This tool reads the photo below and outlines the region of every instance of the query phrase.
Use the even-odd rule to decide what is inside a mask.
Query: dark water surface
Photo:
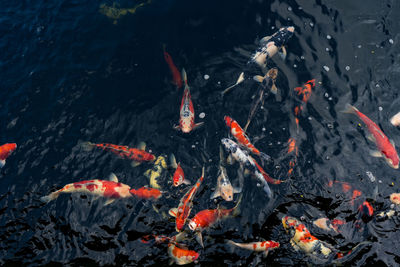
[[[281,102],[270,96],[248,129],[250,137],[263,137],[256,143],[259,149],[272,156],[274,162],[264,167],[274,178],[287,179],[289,158],[285,157],[289,137],[297,136],[299,148],[298,163],[288,183],[271,187],[276,196],[270,201],[252,178],[245,180],[240,215],[223,221],[204,233],[205,245],[203,250],[193,239],[189,246],[200,253],[198,265],[222,264],[303,265],[310,261],[303,253],[294,251],[279,219],[286,215],[302,218],[308,226],[317,217],[340,218],[355,222],[358,205],[350,205],[351,194],[342,192],[340,187],[327,188],[328,180],[345,181],[363,193],[356,203],[369,199],[378,213],[390,207],[389,194],[398,191],[398,171],[391,168],[382,160],[371,157],[368,151],[376,147],[366,139],[367,130],[354,115],[340,113],[346,103],[351,103],[377,123],[396,144],[400,144],[399,130],[389,124],[389,118],[399,111],[400,65],[400,3],[396,1],[204,1],[156,0],[115,21],[99,12],[100,2],[94,1],[1,1],[0,6],[0,74],[1,143],[16,142],[19,146],[0,173],[0,264],[19,263],[41,265],[52,263],[79,265],[133,265],[168,264],[167,244],[149,245],[139,241],[147,233],[175,235],[175,222],[155,212],[150,201],[131,199],[121,200],[105,207],[102,199],[95,200],[83,194],[66,194],[47,204],[40,203],[39,198],[69,183],[87,179],[104,179],[113,171],[123,183],[136,188],[149,184],[143,173],[152,166],[145,163],[133,169],[128,161],[103,151],[84,152],[78,144],[79,140],[133,146],[143,140],[156,155],[174,153],[182,164],[188,178],[193,181],[199,177],[202,164],[206,166],[205,182],[195,199],[192,215],[203,209],[217,207],[209,198],[216,183],[220,139],[228,135],[222,116],[230,115],[244,126],[257,85],[250,77],[223,99],[218,93],[234,82],[241,71],[248,71],[247,58],[238,50],[252,53],[257,47],[257,39],[275,32],[279,27],[294,25],[296,31],[289,43],[286,62],[277,57],[268,64],[279,68],[277,85],[282,95]],[[362,265],[377,263],[393,266],[400,263],[398,217],[381,222],[373,219],[360,229],[351,227],[341,234],[313,233],[319,238],[345,251],[364,241],[373,241],[372,245],[362,250],[349,264]],[[186,69],[195,107],[196,121],[204,121],[206,126],[186,136],[178,133],[171,128],[178,122],[181,93],[170,83],[171,75],[162,55],[162,43],[166,45],[178,68]],[[226,245],[227,239],[243,242],[265,239],[278,241],[282,246],[266,257]],[[292,89],[314,78],[318,83],[300,118],[300,132],[296,133],[293,109],[299,102]],[[167,176],[161,185],[169,194],[155,203],[164,212],[177,205],[187,187],[172,188]],[[235,165],[228,169],[231,181],[238,184]],[[133,7],[138,1],[119,1],[121,7]],[[366,174],[367,170],[377,178],[372,183]],[[262,74],[260,70],[252,69],[250,75]],[[200,112],[206,113],[205,119],[199,119]]]

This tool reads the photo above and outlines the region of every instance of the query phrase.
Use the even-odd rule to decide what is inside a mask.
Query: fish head
[[[231,127],[232,121],[233,121],[231,117],[227,116],[224,116],[224,120],[227,126],[227,127]]]
[[[226,201],[232,201],[233,199],[233,189],[232,185],[224,184],[222,184],[220,190],[221,197]]]
[[[198,226],[196,218],[195,218],[191,220],[190,220],[188,224],[188,225],[190,229],[190,230],[195,231],[197,230]]]
[[[180,124],[180,128],[183,133],[188,133],[192,131],[193,127],[193,119],[187,118],[183,118],[182,120],[181,118]]]
[[[182,167],[181,169],[180,164],[178,164],[178,166],[174,174],[173,179],[173,186],[177,187],[178,186],[182,184],[184,179]]]
[[[295,29],[293,26],[288,26],[290,27],[286,27],[287,30],[293,33]]]
[[[294,236],[299,225],[301,225],[301,223],[295,218],[287,216],[285,216],[282,218],[282,222],[284,229],[285,227],[286,232],[288,232],[293,236]]]
[[[231,140],[227,138],[223,138],[222,140],[221,138],[221,143],[222,143],[224,147],[227,152],[234,152],[236,149],[236,145],[237,147],[236,143]]]

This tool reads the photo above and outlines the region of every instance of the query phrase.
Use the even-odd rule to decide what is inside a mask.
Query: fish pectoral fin
[[[169,211],[169,215],[173,217],[177,217],[176,216],[178,212],[178,208],[171,208]]]
[[[211,199],[212,199],[216,198],[220,196],[220,192],[217,188],[212,194],[210,198]]]
[[[6,160],[0,160],[0,168],[4,167],[5,163],[6,165]]]
[[[131,164],[132,167],[134,168],[140,165],[142,163],[137,161],[132,161]]]
[[[271,87],[271,92],[276,95],[278,91],[277,86],[276,88],[275,82]]]
[[[197,129],[203,126],[204,124],[204,122],[198,122],[200,123],[196,123],[193,127],[193,129]]]
[[[230,154],[229,154],[226,160],[226,161],[229,165],[233,165],[235,161],[232,155]]]
[[[184,179],[182,183],[187,185],[191,185],[191,182],[189,180],[185,179]]]
[[[151,170],[153,169],[148,169],[148,170],[144,172],[144,176],[148,177],[149,178],[150,178]]]
[[[369,134],[368,136],[367,134],[367,139],[370,140],[370,141],[375,143],[376,141],[375,137],[371,134]]]
[[[177,169],[178,165],[176,161],[176,159],[173,153],[171,153],[169,157],[170,165],[173,169]]]
[[[114,182],[118,183],[118,179],[116,175],[113,173],[112,172],[109,176],[109,180]]]
[[[383,156],[381,152],[379,151],[370,151],[370,155],[374,157],[382,157]]]
[[[201,232],[200,231],[196,233],[196,241],[204,248],[203,240]]]
[[[252,173],[247,169],[245,169],[243,173],[245,177],[247,177]]]
[[[173,128],[175,130],[180,130],[180,126],[178,125],[174,125]]]
[[[267,257],[269,253],[269,249],[266,249],[264,253],[264,256]]]
[[[257,82],[262,83],[264,79],[264,77],[259,75],[255,75],[254,77],[253,75],[253,80]]]
[[[146,143],[142,141],[143,142],[140,142],[137,146],[137,148],[141,150],[145,150],[146,148]]]
[[[233,187],[233,193],[241,193],[242,192],[242,188],[237,187]]]
[[[279,52],[279,54],[283,61],[284,60],[285,60],[287,56],[287,51],[285,47],[283,45],[281,48],[282,52]]]
[[[263,45],[267,44],[268,42],[271,38],[271,36],[267,36],[263,37],[260,41],[260,44]]]
[[[114,199],[108,199],[104,204],[104,206],[106,206],[114,202],[116,200]]]

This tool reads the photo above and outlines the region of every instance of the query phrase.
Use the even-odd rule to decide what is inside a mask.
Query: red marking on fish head
[[[228,116],[224,116],[225,124],[226,122],[227,127],[231,127],[232,122],[232,118]]]
[[[176,218],[176,231],[179,232],[183,230],[185,222],[185,220],[183,220],[180,218]]]
[[[391,202],[397,205],[400,205],[400,193],[392,193],[390,196],[390,198]]]

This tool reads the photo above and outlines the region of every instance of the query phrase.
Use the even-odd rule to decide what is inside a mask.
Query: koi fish
[[[216,198],[220,196],[226,201],[232,201],[233,199],[233,194],[242,192],[240,188],[233,187],[227,175],[226,170],[224,167],[220,166],[220,170],[219,175],[217,179],[217,187],[213,194],[212,194],[210,198],[212,199]]]
[[[347,103],[345,113],[352,113],[356,115],[364,122],[368,129],[371,135],[369,135],[369,139],[375,143],[378,149],[378,151],[371,152],[371,155],[375,157],[384,157],[389,166],[397,170],[399,166],[399,157],[392,141],[390,141],[386,135],[382,131],[378,125],[377,125],[370,119],[353,106]]]
[[[261,152],[252,144],[242,128],[240,126],[235,120],[228,116],[224,116],[224,119],[227,126],[230,130],[231,135],[232,134],[239,144],[243,146],[252,153],[260,157],[265,160],[271,160],[270,156],[266,155],[265,153]]]
[[[5,144],[0,146],[0,168],[4,167],[5,163],[6,165],[6,160],[17,147],[17,144],[15,143],[7,143]]]
[[[183,228],[190,214],[193,204],[193,200],[195,195],[204,179],[204,166],[202,169],[202,174],[201,176],[196,183],[192,187],[192,188],[188,190],[186,194],[182,197],[178,206],[178,208],[173,208],[169,210],[169,214],[174,217],[176,218],[176,231],[178,232],[182,231]]]
[[[198,259],[199,255],[196,251],[183,248],[181,248],[176,244],[172,243],[168,243],[168,253],[171,258],[171,261],[178,265],[182,265],[189,264],[193,262]]]
[[[145,151],[146,145],[144,142],[140,142],[137,148],[131,148],[127,146],[123,146],[111,144],[103,143],[97,144],[89,142],[83,142],[81,145],[84,150],[89,151],[96,147],[102,149],[106,151],[110,151],[119,156],[125,158],[132,160],[131,167],[135,167],[139,165],[143,162],[150,162],[155,160],[155,156],[150,153]]]
[[[307,81],[302,87],[298,87],[294,88],[294,90],[299,96],[302,95],[302,97],[301,99],[304,104],[308,102],[308,101],[311,96],[312,92],[312,88],[316,87],[315,86],[315,79],[314,79]]]
[[[182,87],[182,81],[180,73],[174,63],[171,56],[166,52],[165,47],[164,45],[163,47],[164,57],[166,62],[168,65],[170,70],[173,77],[173,83],[177,88],[178,89]]]
[[[198,123],[194,123],[195,116],[193,104],[191,99],[190,88],[187,83],[187,75],[184,69],[182,71],[182,75],[185,85],[185,87],[181,103],[180,112],[180,116],[179,125],[173,127],[178,130],[179,129],[184,133],[188,133],[197,128],[203,125],[203,122]]]
[[[323,263],[327,263],[328,261],[332,261],[335,263],[343,262],[356,254],[356,252],[362,249],[364,245],[371,243],[369,242],[362,242],[356,246],[351,250],[347,253],[341,252],[329,244],[325,242],[318,239],[309,232],[305,225],[295,218],[287,216],[282,217],[282,223],[287,233],[289,233],[291,237],[290,242],[294,249],[297,251],[301,250],[305,253],[311,258],[315,260],[320,264]]]
[[[287,154],[290,154],[294,152],[294,156],[292,160],[289,162],[289,166],[288,175],[291,175],[293,171],[296,164],[298,153],[298,148],[296,144],[296,140],[293,138],[289,138],[287,144],[288,142],[288,150]]]
[[[290,26],[291,27],[285,27],[281,28],[275,33],[271,36],[267,36],[262,38],[260,42],[262,46],[258,49],[252,57],[250,62],[254,62],[260,66],[265,68],[267,59],[272,57],[282,49],[282,57],[286,57],[287,53],[284,46],[292,36],[294,31],[294,27]]]
[[[158,182],[158,179],[161,175],[166,168],[167,170],[167,166],[166,162],[165,157],[160,155],[161,156],[158,156],[152,168],[147,170],[144,174],[144,175],[148,177],[150,181],[150,187],[157,189],[161,189],[161,187]]]
[[[399,112],[396,114],[392,117],[391,117],[390,121],[392,125],[397,127],[398,126],[400,125],[400,112]]]
[[[265,76],[261,76],[259,75],[253,76],[253,80],[260,83],[263,89],[269,89],[272,93],[276,95],[278,90],[275,83],[276,83],[276,79],[278,74],[278,70],[277,68],[273,68],[269,70]]]
[[[239,212],[238,207],[242,198],[242,194],[234,208],[228,209],[220,209],[222,208],[214,209],[209,209],[203,210],[199,212],[189,221],[188,225],[191,230],[196,232],[196,237],[201,246],[204,247],[202,239],[202,235],[201,232],[205,229],[209,228],[217,222],[229,216],[233,213],[238,214]]]
[[[280,247],[280,245],[278,242],[272,241],[253,242],[249,243],[237,243],[233,241],[229,240],[228,243],[234,246],[236,246],[245,249],[257,252],[264,252],[265,256],[267,256],[270,250],[271,251],[272,250]]]
[[[358,211],[360,212],[361,218],[364,223],[366,223],[372,219],[374,212],[374,210],[372,206],[368,201],[365,201],[359,206]]]
[[[390,196],[390,200],[393,204],[400,205],[400,193],[392,193]]]
[[[277,76],[277,68],[273,68],[268,71],[266,75],[263,79],[256,97],[255,100],[252,105],[249,113],[247,122],[244,128],[244,132],[246,132],[249,125],[255,114],[257,110],[260,105],[262,106],[264,102],[265,89],[274,92],[276,87],[275,85],[275,81]],[[252,79],[259,79],[257,75]]]
[[[179,162],[177,165],[176,160],[174,154],[171,154],[170,157],[170,164],[175,170],[173,177],[173,186],[177,187],[178,186],[182,184],[182,183],[188,185],[192,183],[186,179],[185,180],[184,172]]]
[[[354,205],[354,201],[363,194],[362,193],[362,192],[358,190],[354,189],[353,190],[352,189],[352,187],[349,183],[341,181],[332,181],[332,180],[328,182],[328,187],[333,187],[333,184],[340,184],[342,188],[342,191],[345,193],[352,191],[352,195],[350,203],[352,204],[350,205]]]
[[[344,225],[346,222],[342,220],[338,219],[330,220],[327,218],[320,218],[318,219],[313,221],[313,224],[319,228],[325,230],[325,231],[329,231],[333,230],[334,232],[339,233],[339,229],[338,231],[339,226]]]
[[[90,194],[99,197],[103,197],[108,198],[105,204],[106,205],[110,204],[117,199],[131,197],[130,187],[128,185],[118,182],[118,178],[113,174],[111,173],[109,181],[105,180],[97,180],[99,179],[81,181],[65,185],[64,187],[41,198],[41,201],[45,202],[49,202],[58,198],[61,193],[70,193],[81,192]]]
[[[254,159],[243,151],[240,148],[235,142],[229,139],[225,138],[224,137],[221,141],[227,152],[231,154],[235,160],[239,162],[243,167],[247,169],[254,174],[254,175],[263,186],[264,191],[266,192],[268,197],[272,198],[272,192],[268,184],[267,179],[270,176],[264,177],[264,175],[259,170],[260,167],[256,166],[258,165]],[[264,174],[266,174],[265,171]]]

